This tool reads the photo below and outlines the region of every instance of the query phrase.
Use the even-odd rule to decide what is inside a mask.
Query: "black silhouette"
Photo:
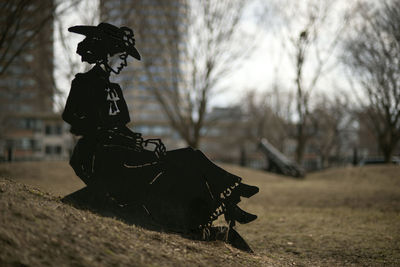
[[[160,139],[143,140],[141,134],[133,132],[125,126],[130,120],[128,109],[119,85],[109,81],[110,73],[118,74],[127,64],[126,57],[131,56],[140,60],[140,55],[134,46],[135,42],[133,31],[126,27],[119,28],[107,23],[101,23],[97,26],[76,26],[68,29],[72,32],[87,36],[78,46],[77,53],[82,56],[82,60],[95,65],[89,72],[77,74],[73,81],[62,118],[71,125],[71,133],[81,136],[71,156],[70,164],[76,173],[85,183],[86,187],[64,198],[64,200],[96,211],[103,215],[118,217],[128,222],[164,230],[173,231],[204,240],[222,239],[243,250],[252,251],[247,244],[233,228],[235,222],[246,223],[253,221],[258,217],[241,210],[237,205],[242,197],[248,198],[258,192],[258,188],[241,183],[241,178],[229,173],[211,162],[201,151],[190,148],[167,151]],[[211,223],[223,214],[230,227],[213,227]],[[109,64],[116,60],[118,65]]]

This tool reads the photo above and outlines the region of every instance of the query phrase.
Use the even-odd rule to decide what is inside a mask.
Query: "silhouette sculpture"
[[[259,188],[242,183],[240,178],[213,164],[201,151],[190,148],[167,151],[160,139],[143,140],[141,134],[133,132],[125,126],[130,120],[128,109],[119,84],[109,82],[110,73],[119,74],[127,64],[127,57],[131,56],[140,61],[141,57],[135,46],[134,32],[128,27],[119,27],[106,23],[101,23],[97,26],[74,26],[67,30],[87,36],[84,40],[78,44],[77,52],[83,60],[95,66],[86,73],[78,73],[74,78],[62,117],[70,126],[71,133],[80,137],[71,156],[70,163],[76,174],[88,186],[65,197],[64,201],[96,211],[103,215],[117,217],[129,222],[161,230],[172,231],[203,240],[223,240],[240,249],[251,252],[250,248],[247,244],[233,228],[236,222],[249,223],[258,217],[242,210],[237,205],[242,197],[248,198],[257,193]],[[224,213],[228,227],[213,227],[211,223]]]

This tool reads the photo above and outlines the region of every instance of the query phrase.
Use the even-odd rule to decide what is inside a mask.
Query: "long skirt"
[[[79,140],[71,160],[71,164],[78,176],[89,186],[98,188],[100,192],[109,194],[122,204],[131,205],[143,208],[154,221],[176,231],[194,231],[211,226],[212,222],[225,212],[226,208],[231,202],[235,204],[240,200],[235,195],[235,190],[241,182],[241,178],[227,172],[210,161],[201,151],[188,148],[169,151],[160,157],[151,151],[138,151],[117,142],[104,142],[104,138],[95,140],[86,137]]]

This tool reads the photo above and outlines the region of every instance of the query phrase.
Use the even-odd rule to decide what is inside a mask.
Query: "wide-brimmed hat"
[[[127,27],[121,27],[119,28],[113,25],[108,23],[103,22],[96,26],[80,25],[68,28],[68,31],[84,35],[88,37],[93,37],[105,42],[111,45],[112,47],[122,51],[126,51],[130,55],[138,60],[142,59],[139,53],[135,47],[135,42],[133,30]]]

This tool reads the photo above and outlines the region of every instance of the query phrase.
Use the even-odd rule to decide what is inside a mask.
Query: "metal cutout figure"
[[[95,66],[86,73],[78,73],[74,78],[62,117],[71,127],[71,133],[80,137],[71,156],[70,163],[76,174],[88,186],[64,198],[69,199],[78,198],[83,196],[94,201],[100,210],[107,200],[116,203],[115,207],[125,208],[134,214],[143,213],[146,218],[154,224],[160,225],[165,229],[181,233],[197,235],[204,240],[222,239],[243,250],[250,251],[252,250],[234,229],[235,222],[249,223],[258,217],[244,211],[237,206],[242,197],[250,198],[260,190],[256,187],[242,183],[240,178],[228,172],[211,162],[201,151],[189,148],[167,151],[160,139],[143,140],[142,135],[131,131],[126,125],[130,120],[128,109],[120,86],[109,81],[110,74],[119,74],[126,65],[128,55],[140,61],[141,57],[135,46],[134,32],[128,27],[117,27],[108,23],[101,23],[97,26],[75,26],[67,29],[71,32],[86,35],[85,39],[78,44],[77,52],[83,60]],[[223,214],[229,227],[213,227],[211,223]]]

